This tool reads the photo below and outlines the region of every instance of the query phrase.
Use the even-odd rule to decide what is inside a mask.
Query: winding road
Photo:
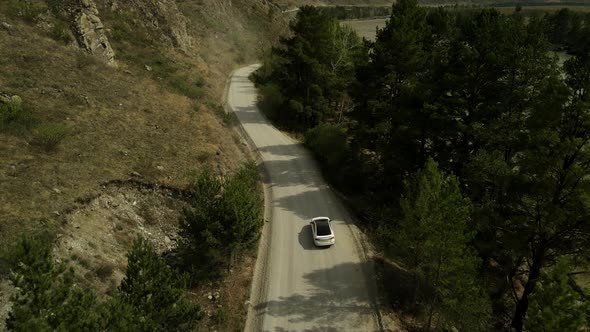
[[[265,183],[270,201],[266,201],[270,221],[269,228],[263,236],[252,295],[245,331],[380,331],[375,299],[375,287],[372,266],[366,259],[358,229],[353,225],[349,214],[322,178],[317,166],[307,151],[299,144],[273,127],[259,111],[256,106],[257,91],[247,77],[259,66],[253,65],[236,70],[230,80],[228,92],[228,105],[236,114],[246,134],[259,152],[267,174]],[[314,247],[309,222],[315,216],[329,216],[333,221],[336,243],[333,247],[323,249]]]

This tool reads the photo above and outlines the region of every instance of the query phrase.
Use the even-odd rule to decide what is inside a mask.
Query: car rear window
[[[317,235],[319,236],[330,235],[331,233],[330,226],[329,228],[328,222],[323,220],[324,221],[316,221],[317,229]]]

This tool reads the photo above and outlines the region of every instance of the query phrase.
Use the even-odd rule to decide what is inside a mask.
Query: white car
[[[335,235],[332,227],[330,218],[326,217],[317,217],[312,219],[310,223],[311,225],[314,244],[317,246],[329,246],[334,245],[335,241]]]

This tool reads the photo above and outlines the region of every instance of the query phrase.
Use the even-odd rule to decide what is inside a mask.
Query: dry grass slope
[[[0,2],[0,23],[6,22],[11,28],[0,28],[0,93],[20,96],[33,115],[34,123],[29,127],[0,131],[0,243],[11,244],[18,235],[47,230],[56,235],[55,255],[75,268],[82,284],[95,289],[101,297],[118,285],[126,266],[126,253],[134,237],[140,235],[147,237],[163,252],[174,245],[178,217],[184,201],[165,188],[185,188],[199,169],[207,167],[219,174],[231,173],[244,160],[252,157],[239,136],[220,113],[225,81],[231,70],[241,64],[251,62],[278,37],[278,33],[286,26],[281,17],[271,17],[266,6],[256,1],[189,0],[178,3],[179,9],[187,20],[188,32],[193,41],[191,48],[180,50],[165,42],[166,26],[153,27],[130,2],[120,2],[119,10],[111,11],[98,1],[100,15],[116,55],[118,68],[106,66],[72,45],[51,38],[51,30],[45,27],[48,19],[32,23],[7,15],[6,2]],[[195,300],[206,305],[211,316],[203,325],[214,326],[219,331],[241,329],[254,257],[250,256],[234,269],[235,274],[225,280],[193,290]],[[10,287],[1,277],[6,271],[0,254],[0,323],[4,321]],[[57,144],[50,148],[38,143],[40,138],[57,135]],[[221,298],[212,302],[204,295],[213,290],[219,290]],[[157,186],[150,190],[133,184],[140,182]],[[139,182],[124,182],[131,178]]]

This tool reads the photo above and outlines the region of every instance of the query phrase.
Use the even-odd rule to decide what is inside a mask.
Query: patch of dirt
[[[95,290],[99,301],[102,301],[116,290],[125,274],[127,263],[126,255],[136,237],[141,236],[149,240],[159,253],[167,252],[175,248],[178,237],[178,221],[183,207],[187,207],[188,193],[178,189],[131,180],[118,181],[102,186],[100,192],[96,196],[79,199],[78,206],[59,214],[63,227],[56,239],[54,254],[57,263],[64,263],[73,268],[81,285]],[[189,298],[203,307],[204,315],[199,330],[208,331],[237,331],[243,328],[248,306],[249,290],[256,258],[254,254],[250,253],[228,272],[221,281],[204,285],[186,292]],[[0,331],[4,330],[4,322],[10,309],[9,299],[16,289],[6,280],[0,280]]]
[[[99,300],[114,291],[124,276],[127,264],[126,254],[138,236],[148,239],[160,254],[175,247],[178,231],[178,222],[182,209],[188,204],[171,190],[160,187],[135,187],[131,185],[106,186],[98,196],[90,200],[86,205],[67,214],[64,218],[65,225],[57,237],[54,251],[56,259],[73,267],[82,282],[96,291]]]

